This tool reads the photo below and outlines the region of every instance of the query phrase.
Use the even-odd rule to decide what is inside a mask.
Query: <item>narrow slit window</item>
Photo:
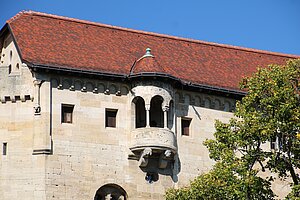
[[[116,127],[116,123],[117,109],[106,109],[105,116],[106,121],[105,122],[105,127],[111,127],[115,128]]]
[[[181,121],[181,134],[185,136],[189,136],[190,134],[190,129],[191,119],[186,118],[182,118]]]
[[[61,123],[72,123],[73,121],[73,115],[74,105],[70,105],[62,104],[61,115]]]
[[[5,143],[7,142],[3,143],[3,155],[7,155],[7,143]]]
[[[11,74],[12,70],[11,64],[10,66],[9,64],[8,73]]]

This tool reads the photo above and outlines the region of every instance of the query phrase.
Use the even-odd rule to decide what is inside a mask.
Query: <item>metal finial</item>
[[[145,55],[149,56],[153,56],[151,54],[151,49],[149,48],[146,49],[146,54]]]

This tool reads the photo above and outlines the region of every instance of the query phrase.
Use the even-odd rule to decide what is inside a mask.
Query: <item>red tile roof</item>
[[[300,56],[282,54],[232,46],[187,39],[152,33],[127,29],[80,20],[52,15],[30,11],[25,11],[18,14],[6,22],[12,32],[24,62],[40,65],[80,70],[94,71],[104,73],[109,73],[117,75],[129,75],[134,67],[134,73],[149,72],[155,72],[158,70],[187,82],[195,84],[202,84],[232,90],[239,90],[238,84],[242,77],[251,75],[255,71],[258,66],[266,66],[273,63],[280,64],[284,64],[288,59],[300,57]],[[151,48],[155,59],[151,58],[143,59],[136,62],[144,54],[147,47]]]

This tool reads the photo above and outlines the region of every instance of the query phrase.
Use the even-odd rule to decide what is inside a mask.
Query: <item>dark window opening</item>
[[[270,146],[271,150],[276,150],[277,148],[277,141],[276,137],[272,137],[270,142]]]
[[[163,98],[159,96],[156,96],[152,98],[150,104],[150,127],[161,127],[161,129],[164,125],[164,115],[162,109]]]
[[[105,117],[106,121],[105,123],[105,127],[111,127],[115,128],[116,126],[116,122],[117,110],[115,109],[106,109]]]
[[[5,96],[5,101],[10,101],[10,99],[11,101],[10,96]]]
[[[287,138],[280,136],[275,136],[271,138],[270,145],[271,150],[280,150],[287,151],[287,149],[288,143],[287,145],[288,140],[285,139]]]
[[[190,129],[191,119],[186,118],[182,118],[181,121],[181,134],[187,136],[191,135],[190,134]]]
[[[74,105],[70,105],[62,104],[61,110],[62,108],[61,115],[61,123],[72,123],[73,121],[73,115]]]
[[[12,70],[11,64],[10,66],[9,64],[8,73],[11,74]]]
[[[21,97],[19,96],[15,96],[15,101],[20,101],[21,99]]]
[[[137,99],[135,103],[135,118],[136,128],[146,127],[146,115],[145,104],[144,100],[140,97],[137,97]]]
[[[30,95],[25,95],[25,100],[30,100]]]
[[[6,155],[7,155],[7,143],[3,143],[3,153],[1,154]]]

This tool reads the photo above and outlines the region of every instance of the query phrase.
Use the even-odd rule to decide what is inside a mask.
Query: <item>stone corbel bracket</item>
[[[152,154],[152,149],[150,148],[145,148],[141,153],[138,164],[140,167],[146,167],[148,163],[148,156],[151,156]]]

